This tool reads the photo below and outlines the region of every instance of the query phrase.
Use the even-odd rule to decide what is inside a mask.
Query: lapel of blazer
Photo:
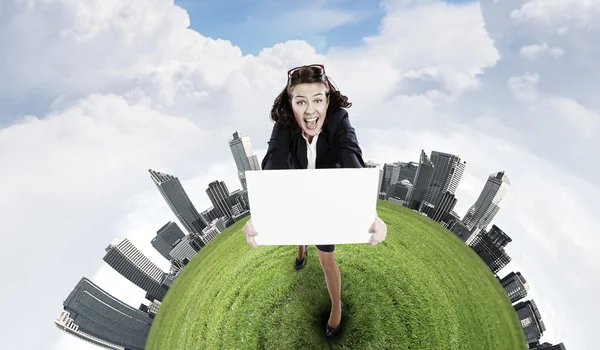
[[[318,137],[316,150],[317,148],[317,155],[315,165],[316,169],[317,168],[321,165],[323,157],[329,150],[329,143],[327,139],[328,135],[327,130],[322,130]]]
[[[296,152],[298,159],[299,162],[301,166],[301,169],[306,169],[308,164],[307,155],[307,148],[306,141],[302,135],[301,134],[301,130],[297,135],[297,140],[296,145],[297,149]]]

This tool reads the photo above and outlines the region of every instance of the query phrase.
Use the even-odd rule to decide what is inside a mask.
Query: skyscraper
[[[239,189],[230,193],[230,197],[229,201],[234,205],[239,204],[241,208],[245,211],[250,209],[249,206],[249,199],[247,190],[239,190]]]
[[[390,185],[386,193],[385,199],[387,200],[391,197],[405,201],[409,195],[413,187],[411,183],[405,179],[400,181],[395,184]]]
[[[127,305],[106,292],[84,276],[79,282],[63,303],[63,310],[54,322],[57,327],[83,340],[108,349],[126,349],[143,350],[148,336],[152,321],[147,313]]]
[[[499,209],[499,205],[510,187],[510,182],[504,171],[502,171],[490,175],[482,191],[474,205],[472,205],[465,215],[462,221],[470,230],[481,229],[486,229],[497,213]]]
[[[411,183],[413,183],[416,175],[416,173],[418,166],[418,162],[412,162],[404,163],[406,162],[402,162],[400,163],[399,164],[400,170],[398,176],[398,181],[407,180]]]
[[[449,224],[448,229],[456,235],[466,243],[467,239],[471,236],[471,233],[469,229],[463,224],[461,220],[455,220],[454,222]]]
[[[505,233],[494,224],[489,232],[483,231],[476,237],[470,245],[473,249],[490,268],[494,273],[498,272],[512,260],[505,251],[504,247],[513,240]]]
[[[448,192],[454,195],[464,172],[466,164],[466,162],[462,161],[459,156],[436,151],[432,151],[431,158],[434,168],[430,184],[422,201],[432,204],[434,207],[438,205],[445,192]]]
[[[151,241],[151,243],[156,250],[165,258],[170,261],[173,257],[168,254],[178,241],[182,239],[185,235],[176,223],[169,221],[162,227],[157,231],[157,235]]]
[[[208,224],[214,220],[215,219],[217,219],[222,216],[219,210],[213,206],[211,206],[211,207],[202,212],[201,215]]]
[[[193,243],[194,241],[192,235],[188,235],[179,241],[172,249],[169,254],[173,259],[178,261],[182,264],[185,265],[196,255],[197,251],[193,247]]]
[[[175,215],[186,229],[190,233],[200,233],[207,224],[202,218],[187,195],[178,178],[172,175],[162,173],[149,169],[151,177],[165,200]]]
[[[257,156],[252,153],[252,144],[248,135],[235,131],[233,134],[233,139],[229,140],[229,145],[237,167],[238,173],[238,177],[243,188],[246,190],[247,186],[245,172],[251,170],[260,170],[260,164],[258,161]]]
[[[413,183],[413,188],[409,197],[408,206],[410,209],[419,210],[424,199],[427,189],[429,188],[434,170],[434,165],[429,159],[423,149],[420,156],[419,164],[415,175],[415,179]]]
[[[162,301],[168,289],[162,283],[165,273],[138,250],[127,238],[119,242],[112,242],[106,249],[106,253],[103,260],[123,276],[155,298]]]
[[[538,309],[534,301],[533,300],[529,300],[518,303],[514,307],[524,332],[527,343],[531,345],[538,343],[541,336],[546,329]]]
[[[500,282],[507,294],[512,304],[526,297],[529,290],[529,287],[527,282],[521,274],[520,272],[511,272],[506,276],[500,280]]]
[[[437,205],[433,208],[431,215],[428,215],[431,219],[437,222],[441,222],[454,208],[457,202],[455,195],[447,191],[442,195],[440,200]]]
[[[390,164],[386,163],[383,167],[383,176],[382,181],[380,187],[380,192],[387,193],[389,186],[396,183],[398,178],[399,170],[394,164]]]
[[[231,209],[234,204],[230,202],[230,194],[225,183],[222,181],[214,181],[209,184],[206,192],[214,208],[218,210],[220,217],[224,216],[231,219],[233,215]]]

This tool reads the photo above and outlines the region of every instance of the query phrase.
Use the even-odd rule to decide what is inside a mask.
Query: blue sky
[[[377,34],[380,21],[385,13],[377,1],[326,0],[316,1],[309,1],[298,3],[282,2],[271,0],[223,0],[219,1],[197,0],[176,0],[175,3],[188,11],[192,28],[205,36],[229,40],[241,49],[244,54],[258,54],[261,49],[289,40],[298,39],[305,40],[321,53],[326,52],[329,47],[348,47],[358,45],[363,37]],[[329,10],[337,12],[346,12],[355,19],[345,21],[338,16],[336,22],[329,25],[308,16],[294,16],[292,21],[285,21],[286,15],[303,9],[312,14]],[[468,3],[476,0],[445,0],[450,3]],[[336,16],[324,15],[327,20]]]

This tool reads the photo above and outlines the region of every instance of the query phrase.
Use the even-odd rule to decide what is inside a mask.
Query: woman
[[[287,85],[276,99],[271,111],[271,118],[275,123],[267,152],[262,162],[262,170],[279,169],[354,168],[363,168],[364,164],[354,129],[350,124],[346,108],[351,106],[347,97],[341,94],[326,75],[323,64],[297,67],[288,71],[288,80]],[[342,312],[340,272],[334,257],[335,245],[317,245],[319,260],[324,273],[332,304],[330,315],[326,328],[326,336],[332,336],[340,330]],[[370,244],[374,246],[385,239],[387,232],[386,224],[377,217],[369,230],[372,234]],[[253,237],[257,234],[250,219],[242,230],[249,245],[254,248],[258,246]],[[296,261],[296,269],[304,267],[307,259],[307,246],[299,246]]]

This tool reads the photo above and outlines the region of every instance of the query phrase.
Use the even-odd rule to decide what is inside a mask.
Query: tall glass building
[[[504,171],[502,171],[490,175],[483,189],[474,205],[472,205],[465,215],[462,221],[469,229],[473,231],[476,229],[486,229],[489,224],[498,212],[500,203],[506,194],[510,187],[510,182]]]
[[[444,193],[448,192],[454,195],[458,187],[466,166],[466,162],[462,161],[459,156],[436,151],[432,151],[431,158],[434,168],[430,184],[424,197],[423,201],[429,203],[435,207],[438,205],[441,200]]]
[[[204,228],[207,224],[196,209],[186,193],[178,178],[174,176],[149,169],[151,177],[165,200],[175,215],[189,233],[201,233]]]
[[[152,246],[164,257],[169,261],[173,258],[170,254],[170,252],[177,243],[185,237],[185,235],[181,229],[176,223],[170,221],[167,223],[157,231],[157,235],[151,241]]]
[[[162,284],[164,277],[166,273],[163,271],[132,244],[127,238],[119,242],[112,242],[106,249],[106,253],[103,260],[123,276],[136,285],[145,291],[151,296],[158,300],[162,301],[168,289],[167,287]]]
[[[241,184],[244,190],[248,189],[245,176],[245,172],[251,170],[260,170],[260,164],[256,155],[253,154],[251,142],[248,135],[235,131],[231,140],[229,140],[229,145],[238,171],[238,175]]]
[[[529,289],[528,283],[521,274],[520,272],[512,272],[499,281],[501,285],[502,285],[506,292],[511,302],[514,303],[526,297],[528,293]]]
[[[132,307],[115,298],[88,279],[84,277],[79,282],[63,303],[63,310],[55,321],[55,325],[60,329],[85,341],[89,342],[106,349],[122,349],[143,350],[152,324],[152,320],[147,313]]]
[[[224,216],[229,219],[233,218],[232,207],[234,205],[231,201],[229,190],[226,185],[223,181],[212,181],[208,186],[206,192],[214,208],[218,210],[220,218]]]
[[[422,150],[419,161],[419,164],[417,168],[411,193],[407,201],[409,209],[419,210],[425,198],[426,193],[429,187],[431,182],[434,169],[434,165],[431,161],[427,156],[424,150]]]
[[[546,330],[545,326],[535,302],[532,299],[518,303],[514,307],[524,332],[527,343],[531,345],[537,345],[540,338]]]

